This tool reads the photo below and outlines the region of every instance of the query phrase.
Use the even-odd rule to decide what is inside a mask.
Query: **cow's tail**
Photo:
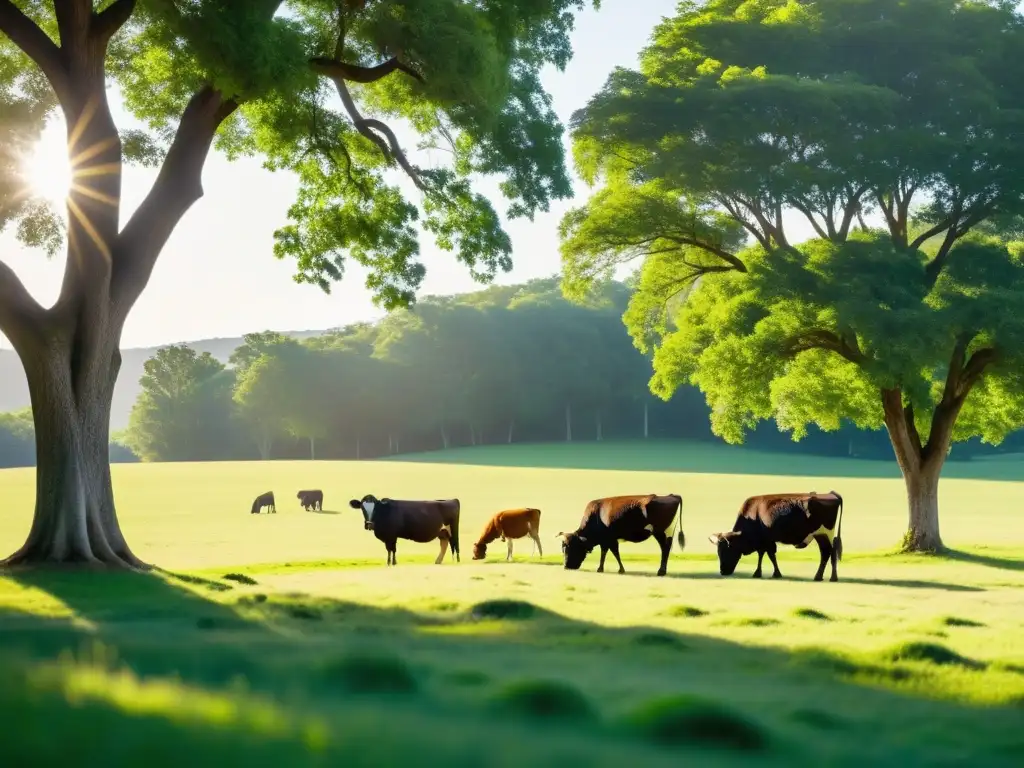
[[[834,491],[830,492],[839,499],[839,509],[836,535],[833,542],[833,547],[838,560],[842,560],[843,548],[841,537],[841,525],[843,505],[843,500],[841,496]]]
[[[461,562],[460,558],[459,535],[459,520],[461,507],[460,503],[456,498],[455,503],[455,514],[451,526],[451,535],[450,542],[451,548],[457,562]]]
[[[681,520],[683,502],[681,496],[675,495],[679,500],[679,504],[677,513],[678,517],[678,527],[677,536],[680,549],[681,550],[685,549],[685,537],[682,526],[682,518]]]

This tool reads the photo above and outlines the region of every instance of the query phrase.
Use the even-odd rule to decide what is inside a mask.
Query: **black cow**
[[[758,562],[753,577],[761,578],[763,556],[767,553],[774,568],[773,579],[782,577],[776,558],[777,544],[791,545],[798,549],[805,548],[813,540],[818,543],[821,559],[814,581],[822,581],[826,562],[831,560],[831,582],[837,581],[837,561],[842,559],[841,520],[843,501],[839,494],[833,491],[826,494],[781,494],[750,497],[744,502],[732,531],[714,534],[709,540],[717,546],[721,574],[726,577],[733,573],[741,557],[758,552]]]
[[[440,539],[440,552],[434,563],[441,564],[450,543],[454,558],[460,562],[459,529],[460,503],[458,499],[427,501],[393,500],[388,498],[378,499],[372,495],[366,495],[360,500],[350,500],[350,508],[363,510],[364,528],[373,532],[376,537],[385,544],[388,554],[388,565],[397,565],[396,552],[397,539],[401,538],[425,544],[435,539]]]
[[[269,507],[271,513],[277,513],[273,491],[259,495],[253,502],[251,510],[251,514],[259,514],[264,507]]]
[[[322,511],[323,499],[323,492],[320,490],[300,490],[297,495],[299,501],[304,510],[309,511],[310,509]]]
[[[677,514],[681,523],[682,498],[677,495],[658,496],[652,494],[603,498],[589,502],[579,528],[574,532],[556,534],[561,538],[565,569],[577,570],[595,546],[601,546],[601,557],[597,572],[603,572],[606,554],[610,550],[618,562],[620,574],[625,573],[619,554],[618,542],[622,540],[637,543],[642,542],[653,536],[661,548],[661,563],[657,576],[665,576]],[[680,548],[685,548],[685,538],[681,526],[678,535]]]

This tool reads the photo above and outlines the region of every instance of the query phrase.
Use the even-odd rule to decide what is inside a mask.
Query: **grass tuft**
[[[937,643],[910,641],[898,645],[885,652],[884,656],[889,660],[894,661],[926,662],[941,666],[960,666],[971,669],[983,669],[986,665],[981,662],[962,656],[946,646]]]
[[[848,723],[843,719],[822,709],[799,708],[793,711],[790,716],[792,720],[815,729],[825,731],[838,731],[848,728]]]
[[[667,615],[680,618],[697,618],[707,616],[709,612],[696,607],[685,605],[674,606],[666,611]]]
[[[745,751],[758,751],[766,749],[769,744],[768,734],[760,724],[712,700],[690,695],[682,695],[653,700],[634,711],[627,719],[628,727],[646,739],[665,746],[703,745]]]
[[[794,616],[821,621],[832,621],[831,617],[824,613],[814,609],[805,607],[801,608],[798,608],[793,611]]]
[[[240,573],[229,573],[222,576],[223,579],[247,585],[256,585],[258,582],[250,576]]]
[[[942,619],[941,623],[946,626],[953,627],[980,628],[985,626],[984,624],[970,619],[953,616],[947,616]]]
[[[501,690],[492,700],[492,705],[500,711],[521,716],[529,719],[570,721],[577,722],[596,720],[597,716],[596,710],[585,696],[574,687],[561,682],[541,680],[529,681],[514,682]]]
[[[349,693],[372,694],[410,694],[416,692],[419,687],[417,679],[407,664],[398,657],[376,653],[359,653],[338,658],[328,662],[320,669],[318,679],[319,685],[333,689],[339,689]]]
[[[534,617],[538,609],[531,603],[524,601],[509,599],[496,599],[481,602],[474,605],[470,612],[473,617],[479,619],[526,620]]]
[[[688,646],[679,638],[671,634],[664,632],[646,632],[635,636],[633,639],[634,644],[642,647],[651,648],[662,648],[676,650],[687,650]]]

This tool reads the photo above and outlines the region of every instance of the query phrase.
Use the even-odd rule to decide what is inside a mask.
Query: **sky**
[[[360,266],[348,263],[344,279],[327,295],[315,286],[295,284],[293,262],[277,260],[272,254],[274,230],[287,223],[287,213],[297,186],[290,174],[265,171],[256,158],[231,162],[213,153],[206,164],[203,177],[205,196],[191,208],[175,231],[157,263],[152,280],[129,317],[122,336],[122,347],[150,346],[215,337],[234,337],[257,330],[319,330],[382,317],[383,311],[374,307]],[[677,0],[602,0],[600,11],[587,10],[578,16],[572,42],[575,55],[563,73],[550,67],[543,80],[563,124],[601,88],[614,66],[634,66],[656,23],[674,12]],[[560,269],[557,226],[565,211],[584,202],[591,190],[574,177],[576,199],[553,203],[549,212],[507,224],[513,244],[514,270],[500,274],[496,282],[508,284],[556,274]],[[63,272],[64,255],[48,260],[42,252],[25,249],[9,234],[0,235],[0,257],[15,270],[31,293],[47,307],[56,300]],[[421,241],[421,253],[428,272],[419,295],[467,292],[481,288],[451,255],[436,249],[427,234]],[[156,176],[155,169],[127,168],[124,176],[122,222],[138,207]],[[48,127],[36,158],[45,175],[46,165],[64,154],[64,121],[54,121]],[[493,183],[478,187],[501,212],[508,206]],[[112,92],[115,119],[122,128],[135,124]],[[0,347],[10,349],[10,343],[0,335]],[[60,176],[60,168],[50,168],[50,175]]]

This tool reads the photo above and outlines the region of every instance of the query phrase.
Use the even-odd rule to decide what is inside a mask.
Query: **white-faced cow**
[[[662,496],[652,494],[603,498],[589,502],[579,528],[574,532],[557,534],[563,541],[564,569],[577,570],[595,546],[601,546],[601,556],[597,572],[603,572],[607,552],[611,551],[618,563],[620,574],[625,573],[619,554],[618,541],[638,543],[653,537],[661,546],[661,563],[657,575],[665,576],[677,515],[681,525],[682,497],[673,494]],[[685,539],[681,526],[678,535],[680,548],[685,548]]]
[[[503,542],[507,542],[507,553],[506,560],[512,560],[513,540],[529,536],[533,541],[537,550],[543,556],[542,546],[539,536],[539,529],[541,510],[533,508],[522,508],[497,512],[486,524],[477,543],[473,547],[473,560],[485,559],[488,544],[500,538]]]
[[[458,499],[425,501],[378,499],[372,495],[366,495],[360,500],[350,500],[350,507],[361,510],[364,518],[364,528],[374,533],[375,537],[385,544],[388,555],[388,565],[397,565],[396,550],[397,540],[401,538],[420,543],[426,543],[436,539],[440,539],[440,552],[434,564],[442,563],[450,542],[453,558],[460,562],[459,534],[460,503]]]
[[[251,511],[252,514],[259,514],[263,508],[267,507],[271,513],[276,513],[276,506],[273,492],[267,492],[257,497],[252,504]]]
[[[841,518],[843,501],[840,495],[833,491],[826,494],[781,494],[750,497],[744,502],[732,531],[711,535],[710,540],[717,547],[721,574],[726,577],[733,573],[741,557],[758,552],[758,562],[753,577],[761,578],[763,556],[767,554],[774,568],[773,579],[782,577],[776,558],[777,544],[791,545],[802,550],[813,540],[818,543],[821,559],[814,581],[822,581],[826,563],[831,559],[831,582],[837,581],[837,561],[842,559]]]

